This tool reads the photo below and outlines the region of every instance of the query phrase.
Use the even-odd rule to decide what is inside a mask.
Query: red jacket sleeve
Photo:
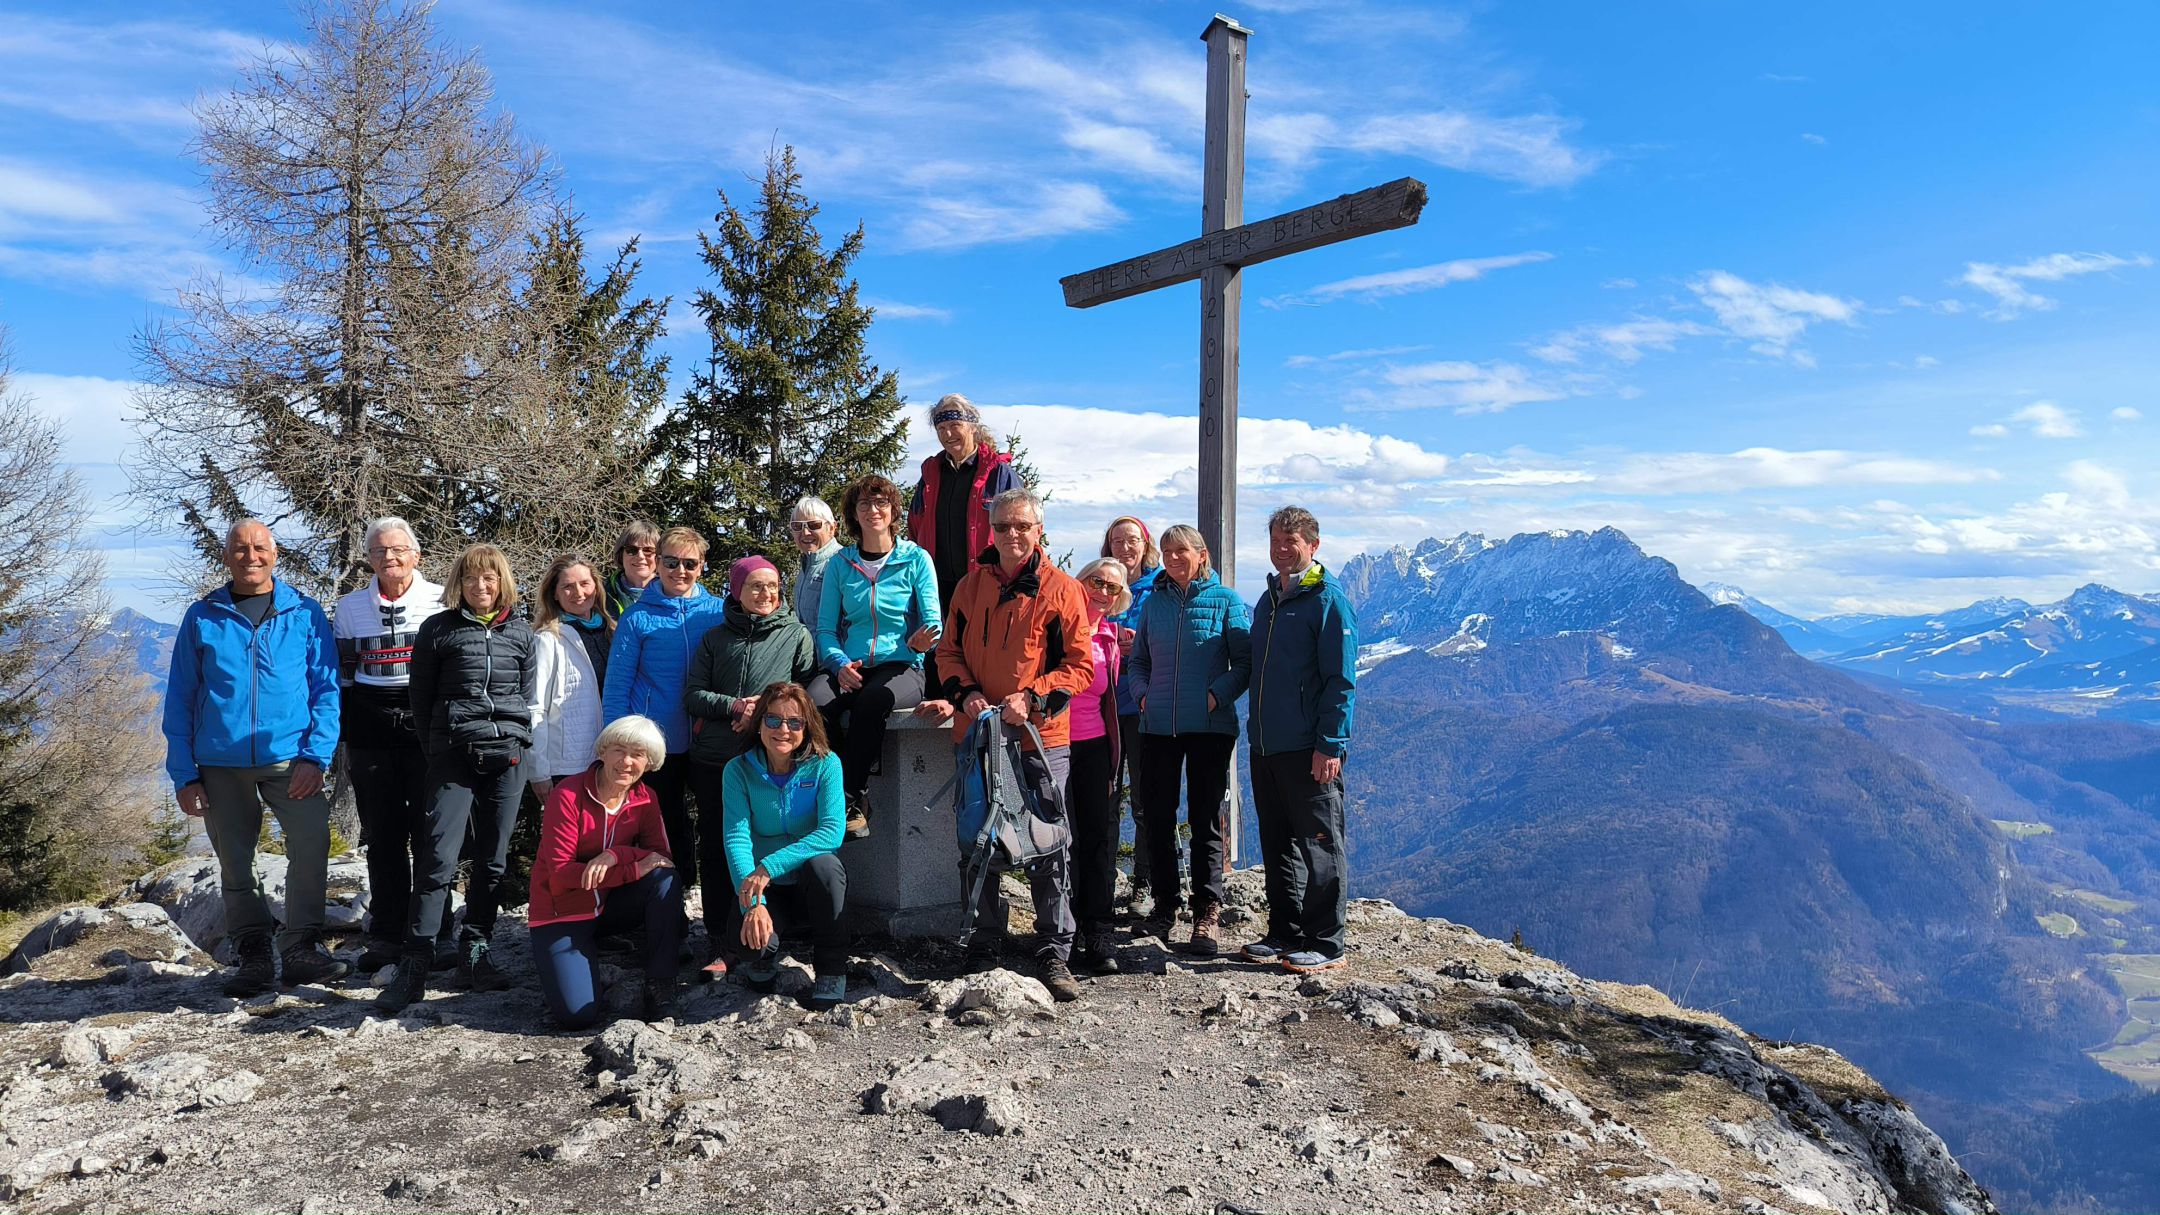
[[[578,781],[567,780],[554,783],[544,807],[542,826],[532,868],[546,890],[559,895],[579,890],[582,865],[577,856],[577,847],[582,825],[576,797]]]

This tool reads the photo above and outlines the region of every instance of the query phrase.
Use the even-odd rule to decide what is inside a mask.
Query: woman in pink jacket
[[[555,782],[547,798],[531,879],[529,917],[532,955],[545,1002],[556,1024],[567,1031],[588,1028],[598,1019],[597,940],[602,934],[624,932],[641,923],[644,928],[644,1018],[652,1022],[672,1016],[683,921],[680,890],[658,801],[641,779],[666,759],[666,739],[654,721],[630,714],[607,724],[595,742],[597,761],[581,773]]]

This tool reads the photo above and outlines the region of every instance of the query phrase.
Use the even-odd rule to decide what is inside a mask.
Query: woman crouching
[[[531,880],[529,920],[532,953],[544,1000],[556,1024],[567,1031],[590,1027],[598,1018],[597,938],[644,927],[644,1020],[657,1021],[673,1015],[682,926],[681,895],[657,798],[642,780],[665,761],[665,738],[657,725],[645,716],[631,715],[614,720],[600,732],[595,744],[596,761],[582,773],[555,782],[547,799]]]
[[[832,1008],[845,998],[849,940],[842,922],[847,878],[838,854],[844,838],[846,815],[842,765],[827,746],[822,720],[806,688],[793,683],[775,683],[764,690],[750,716],[758,742],[725,767],[722,829],[730,876],[736,882],[741,944],[754,955],[742,971],[746,983],[756,990],[770,990],[777,976],[783,932],[808,938],[817,979],[807,1003],[814,1009]]]

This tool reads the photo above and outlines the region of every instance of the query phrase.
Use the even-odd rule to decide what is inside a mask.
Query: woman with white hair
[[[387,516],[372,520],[364,533],[363,550],[374,577],[336,601],[333,628],[339,658],[341,731],[367,858],[370,922],[358,969],[369,974],[399,961],[408,920],[414,873],[428,856],[426,763],[407,698],[413,645],[422,623],[443,609],[443,589],[420,572],[422,553],[416,531],[403,517]]]
[[[1119,817],[1114,796],[1121,751],[1117,689],[1121,656],[1117,618],[1130,604],[1126,565],[1114,557],[1103,557],[1084,565],[1076,575],[1087,605],[1094,673],[1090,684],[1070,704],[1070,755],[1065,800],[1073,834],[1072,909],[1077,925],[1072,965],[1103,975],[1118,970],[1112,927]]]
[[[538,849],[532,868],[528,917],[532,954],[543,998],[556,1026],[567,1031],[589,1028],[598,1018],[597,940],[643,926],[643,1018],[652,1022],[673,1015],[682,920],[680,890],[658,801],[641,779],[666,761],[665,736],[650,718],[629,714],[601,729],[594,746],[595,761],[585,771],[555,783],[545,802]]]
[[[805,495],[794,504],[789,526],[791,539],[800,554],[796,581],[793,588],[796,614],[807,630],[815,631],[822,602],[822,585],[828,563],[842,549],[837,536],[838,526],[833,509],[820,497]]]

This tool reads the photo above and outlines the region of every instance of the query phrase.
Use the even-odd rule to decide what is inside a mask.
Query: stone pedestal
[[[949,791],[926,806],[954,771],[953,738],[949,723],[929,723],[897,711],[889,722],[879,771],[871,777],[868,793],[873,812],[869,837],[845,842],[840,855],[847,872],[849,917],[858,931],[887,933],[896,937],[957,936],[964,924],[958,847]]]

